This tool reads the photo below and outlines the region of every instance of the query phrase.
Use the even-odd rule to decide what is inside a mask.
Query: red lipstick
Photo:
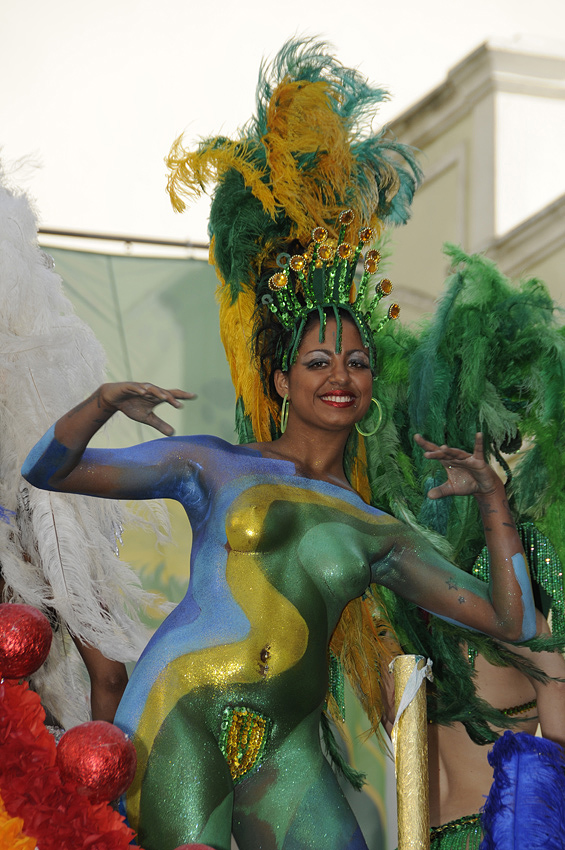
[[[356,398],[352,393],[335,390],[327,393],[320,397],[321,401],[328,405],[340,408],[347,408],[352,406],[356,403]]]

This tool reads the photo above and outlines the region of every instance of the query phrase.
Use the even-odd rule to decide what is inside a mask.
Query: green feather
[[[241,150],[245,152],[245,160],[265,172],[264,183],[271,183],[267,155],[263,140],[268,131],[267,114],[270,99],[278,85],[285,78],[313,83],[323,81],[335,95],[327,99],[328,107],[341,118],[344,128],[353,133],[351,149],[355,162],[354,173],[348,185],[355,197],[375,195],[374,189],[390,179],[391,168],[397,173],[399,188],[395,195],[384,190],[379,194],[377,207],[364,210],[368,220],[375,213],[384,223],[403,224],[408,220],[414,193],[421,179],[421,171],[414,149],[395,140],[384,130],[374,133],[370,125],[377,107],[389,96],[384,89],[370,85],[359,71],[344,67],[332,54],[328,44],[314,39],[291,39],[282,48],[270,64],[264,62],[260,70],[256,93],[256,113],[239,131]],[[260,202],[245,185],[242,175],[234,168],[220,175],[212,201],[209,223],[210,235],[215,237],[215,259],[222,277],[230,287],[233,300],[250,280],[252,270],[258,273],[257,258],[265,246],[278,245],[281,249],[290,238],[294,224],[281,207],[272,216],[265,211]],[[320,172],[319,181],[323,188],[324,172],[319,166],[326,151],[319,149],[310,153],[297,155],[295,161],[298,169],[310,175]],[[201,140],[199,150],[213,149],[226,143],[224,136]],[[344,209],[350,205],[352,195],[346,193],[341,200]],[[336,224],[333,220],[325,223],[331,227]]]
[[[238,444],[243,444],[252,443],[256,441],[251,422],[251,418],[246,414],[244,408],[243,401],[240,396],[236,401],[235,416],[235,429],[238,439]]]
[[[534,651],[553,651],[563,647],[564,610],[561,561],[565,553],[565,333],[557,322],[559,313],[540,280],[530,280],[514,285],[485,256],[469,256],[453,245],[445,249],[455,267],[434,316],[417,331],[389,327],[375,338],[383,364],[377,390],[387,408],[387,427],[376,437],[385,444],[376,448],[368,442],[369,472],[375,503],[401,518],[418,516],[418,523],[444,533],[455,563],[470,571],[484,544],[482,525],[474,498],[452,499],[441,510],[426,498],[428,488],[442,479],[443,471],[439,464],[424,460],[412,437],[417,430],[436,442],[472,449],[476,432],[481,429],[485,435],[487,456],[514,438],[527,438],[534,443],[515,469],[508,491],[517,520],[536,519],[535,547],[540,553],[531,570],[551,601],[557,637],[526,643]],[[517,722],[494,709],[476,696],[473,670],[464,653],[465,644],[479,651],[491,664],[514,667],[525,674],[546,682],[547,678],[533,663],[492,639],[421,614],[417,608],[388,591],[382,591],[404,650],[434,659],[434,682],[428,701],[429,718],[444,725],[460,720],[476,743],[488,743],[498,737],[494,727],[507,727]],[[542,572],[548,557],[539,533],[547,534],[556,549],[547,573]],[[525,551],[532,554],[528,537]]]
[[[352,786],[358,790],[362,790],[364,783],[365,785],[366,775],[357,771],[349,765],[338,746],[327,715],[323,711],[321,721],[322,735],[325,748],[331,763],[337,773],[344,777]]]

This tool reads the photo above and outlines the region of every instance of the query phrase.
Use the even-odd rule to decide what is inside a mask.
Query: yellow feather
[[[393,657],[401,653],[400,645],[380,600],[377,585],[371,585],[370,591],[362,598],[353,599],[345,608],[333,633],[330,645],[331,650],[341,661],[345,672],[368,717],[371,727],[368,733],[374,732],[380,737],[379,726],[384,709],[380,683],[383,676],[387,674],[389,664]],[[364,441],[360,436],[351,476],[351,484],[366,502],[370,502],[370,488],[366,472],[366,454]],[[329,699],[328,710],[334,720],[338,720],[336,716],[337,706]]]
[[[267,114],[268,133],[262,139],[266,149],[273,190],[277,203],[284,208],[287,215],[294,223],[295,231],[293,235],[302,242],[308,240],[311,228],[323,221],[336,220],[344,204],[337,199],[345,197],[354,166],[350,151],[347,129],[337,115],[329,108],[330,88],[325,82],[309,83],[283,81],[276,89],[270,101]],[[318,154],[318,160],[314,175],[300,168],[297,161],[303,154]]]
[[[280,408],[263,391],[258,366],[252,352],[251,338],[254,324],[255,306],[255,295],[252,287],[244,287],[236,301],[232,302],[229,288],[221,279],[217,294],[220,308],[220,334],[225,350],[237,398],[242,397],[246,413],[250,416],[255,438],[260,442],[272,440],[269,424],[271,416],[277,423],[280,419]],[[213,243],[210,250],[213,255]]]
[[[375,733],[380,737],[379,728],[384,711],[384,702],[381,687],[381,682],[384,676],[388,675],[388,665],[395,656],[402,653],[398,640],[388,619],[375,600],[371,592],[365,599],[356,598],[347,605],[334,632],[330,646],[331,650],[340,660],[356,695],[360,701],[370,723],[368,734]],[[334,720],[333,704],[328,700],[328,708]]]
[[[370,504],[371,500],[371,492],[367,472],[367,462],[365,440],[360,434],[357,438],[357,450],[353,462],[353,467],[350,474],[351,479],[350,483],[363,499],[366,503]]]
[[[234,168],[240,172],[246,185],[259,200],[267,213],[274,217],[276,210],[276,203],[272,192],[265,181],[266,170],[253,165],[251,149],[245,144],[224,139],[210,140],[206,147],[193,152],[184,150],[181,136],[175,140],[165,161],[169,170],[167,187],[174,209],[180,213],[187,207],[183,198],[191,200],[199,197],[209,184],[216,184],[229,169]],[[219,147],[212,147],[217,140]]]
[[[309,240],[311,229],[324,221],[329,228],[331,236],[338,236],[333,226],[344,207],[345,197],[356,213],[355,223],[345,237],[351,241],[356,241],[356,232],[361,227],[376,224],[366,219],[365,210],[376,208],[378,201],[378,187],[374,180],[365,181],[363,197],[351,198],[351,191],[358,183],[355,159],[351,151],[352,129],[331,107],[329,102],[336,94],[326,81],[307,83],[285,80],[273,92],[267,111],[268,133],[261,139],[266,149],[272,187],[277,206],[282,208],[293,223],[293,236],[304,244]],[[316,168],[312,171],[302,167],[301,158],[309,154],[317,154]],[[393,195],[392,185],[397,173],[393,168],[385,185]],[[372,194],[368,189],[372,184],[374,188]]]

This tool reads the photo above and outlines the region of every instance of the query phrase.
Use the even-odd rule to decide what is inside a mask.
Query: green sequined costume
[[[462,817],[430,830],[430,850],[479,850],[482,835],[480,814],[473,814]]]

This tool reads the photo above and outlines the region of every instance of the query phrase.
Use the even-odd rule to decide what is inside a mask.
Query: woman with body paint
[[[234,446],[214,437],[177,437],[153,409],[162,402],[178,407],[192,394],[138,383],[106,384],[56,423],[32,451],[22,472],[30,483],[47,489],[123,499],[172,498],[183,504],[194,531],[187,596],[159,628],[137,664],[115,720],[132,737],[138,752],[138,772],[126,798],[127,816],[145,850],[172,850],[182,844],[199,841],[219,850],[229,850],[232,830],[241,850],[304,850],[323,846],[327,850],[365,850],[366,843],[320,746],[319,725],[328,689],[328,645],[345,605],[378,582],[440,616],[503,639],[516,640],[534,634],[534,611],[523,550],[508,508],[502,483],[483,459],[480,434],[471,453],[415,438],[428,457],[438,459],[447,470],[447,481],[429,496],[474,495],[481,509],[493,568],[490,587],[452,566],[411,528],[363,502],[344,473],[344,451],[353,428],[370,410],[373,381],[369,351],[348,311],[327,315],[321,328],[317,309],[307,320],[292,366],[271,363],[275,392],[287,398],[288,416],[284,433],[273,441]],[[117,411],[156,428],[167,437],[127,449],[87,449],[90,438]]]

